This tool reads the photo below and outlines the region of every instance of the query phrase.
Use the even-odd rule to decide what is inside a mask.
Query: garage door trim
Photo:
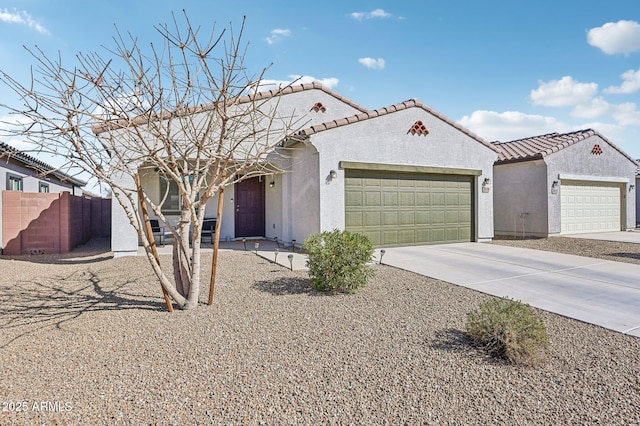
[[[608,183],[629,183],[629,178],[615,177],[591,176],[562,174],[559,174],[558,177],[561,181],[563,180],[580,181],[599,182]]]
[[[405,165],[361,162],[340,161],[339,164],[340,169],[362,170],[392,172],[401,172],[427,174],[445,174],[474,176],[478,176],[482,175],[482,170],[456,168],[436,167],[413,165]]]

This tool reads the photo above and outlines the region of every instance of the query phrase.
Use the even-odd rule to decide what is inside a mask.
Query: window
[[[164,214],[180,214],[180,197],[178,188],[176,183],[170,179],[160,176],[160,201],[166,196],[163,204],[161,209]]]
[[[42,193],[49,193],[49,184],[42,182],[40,182],[39,185],[39,192]]]
[[[23,180],[21,176],[15,175],[8,173],[7,174],[7,190],[20,191],[24,190],[23,189]]]

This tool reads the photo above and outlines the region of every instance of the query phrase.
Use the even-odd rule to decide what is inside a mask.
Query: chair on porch
[[[167,231],[165,227],[160,225],[159,220],[155,219],[149,219],[149,221],[154,237],[157,237],[160,246],[165,246],[165,239],[168,237],[172,237],[173,234],[169,231]]]
[[[204,218],[201,233],[201,237],[209,236],[210,238],[211,243],[213,246],[214,240],[215,230],[216,226],[217,218]]]

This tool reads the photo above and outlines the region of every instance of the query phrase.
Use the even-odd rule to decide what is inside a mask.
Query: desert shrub
[[[315,288],[324,291],[334,291],[351,293],[356,292],[358,288],[364,286],[373,275],[373,270],[365,264],[370,261],[374,251],[371,241],[365,235],[335,229],[335,230],[312,235],[305,240],[303,248],[308,256],[307,264],[311,281]]]
[[[471,337],[474,344],[483,348],[492,356],[506,359],[511,363],[534,365],[539,363],[544,359],[549,342],[546,328],[542,320],[529,305],[510,299],[494,298],[480,305],[478,310],[471,312],[467,315],[466,328]]]

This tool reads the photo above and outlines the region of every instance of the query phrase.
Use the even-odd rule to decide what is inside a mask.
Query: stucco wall
[[[610,145],[600,137],[596,135],[545,157],[548,171],[547,184],[549,188],[554,180],[559,180],[560,184],[558,193],[553,197],[549,197],[549,234],[556,234],[561,232],[561,204],[562,182],[561,175],[571,175],[575,178],[582,180],[602,180],[623,181],[623,187],[623,222],[620,228],[629,229],[635,228],[636,220],[636,192],[629,190],[629,186],[634,183],[637,166],[628,158]],[[595,144],[599,144],[603,151],[599,156],[591,153]]]
[[[548,198],[554,196],[550,191],[550,186],[546,185],[547,170],[546,166],[542,160],[517,163],[497,165],[493,168],[494,183],[494,191],[493,199],[495,226],[495,235],[505,235],[521,237],[526,236],[546,236],[548,232],[548,217],[547,212]]]
[[[422,166],[481,170],[482,174],[475,179],[476,204],[474,210],[476,216],[475,229],[475,240],[484,240],[493,238],[493,188],[487,193],[482,192],[481,185],[485,178],[493,180],[493,164],[497,157],[497,153],[451,125],[421,108],[415,107],[322,132],[311,136],[311,141],[319,152],[318,175],[320,202],[320,230],[344,229],[345,223],[344,194],[344,170],[339,169],[339,162],[346,161],[378,163],[394,165],[418,165]],[[425,136],[411,134],[407,132],[417,120],[421,120],[431,133]],[[331,170],[337,171],[337,179],[326,180]]]
[[[548,212],[547,207],[550,198],[555,198],[557,194],[551,194],[550,185],[547,185],[547,169],[545,164],[542,160],[498,165],[494,166],[494,210],[495,234],[518,237],[529,236],[546,236],[548,232]]]
[[[635,186],[636,206],[636,227],[640,227],[640,175],[637,175],[635,181]]]
[[[318,153],[314,146],[307,144],[299,144],[290,151],[291,159],[290,173],[283,175],[287,182],[286,191],[285,214],[283,220],[284,233],[283,238],[288,242],[295,239],[298,243],[302,243],[308,236],[321,231],[320,218],[320,188],[325,184],[322,180],[318,162]]]

